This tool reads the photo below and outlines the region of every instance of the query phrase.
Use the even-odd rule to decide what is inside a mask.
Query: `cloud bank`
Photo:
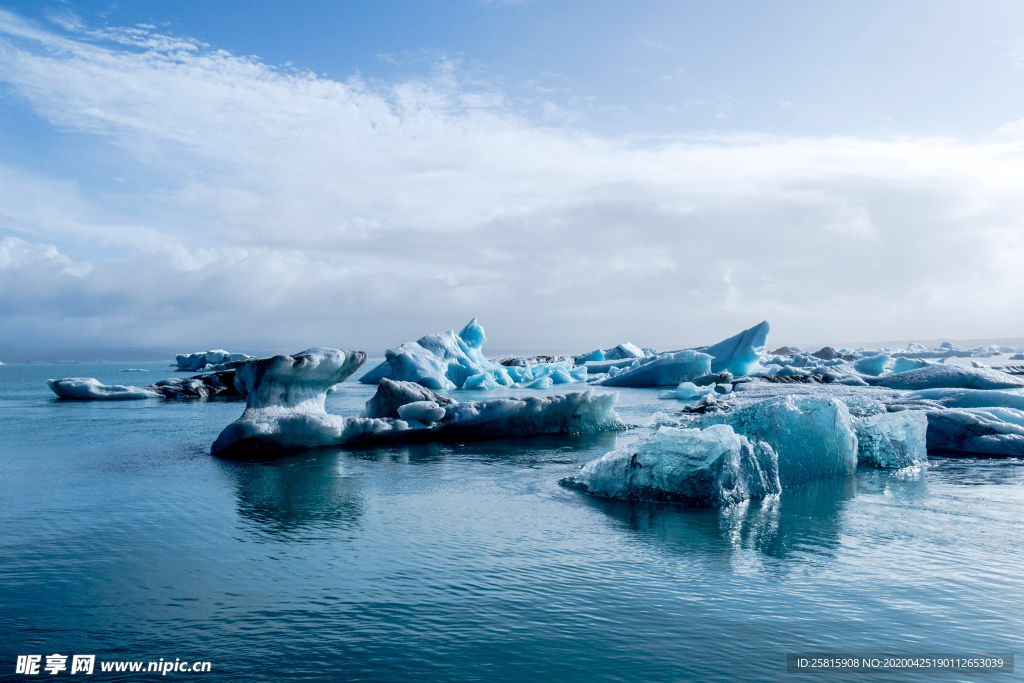
[[[1006,134],[985,140],[776,137],[754,133],[611,137],[522,117],[500,89],[463,79],[457,67],[441,62],[433,78],[391,83],[331,80],[141,28],[91,30],[78,24],[50,30],[0,11],[0,82],[59,132],[110,142],[149,174],[128,192],[110,177],[101,192],[87,191],[73,174],[63,177],[0,160],[0,342],[62,340],[125,345],[270,347],[293,351],[312,344],[363,348],[372,352],[479,316],[499,349],[584,349],[625,340],[668,348],[711,342],[767,317],[777,340],[1020,336],[1024,299],[1019,263],[1024,251],[1024,142]]]

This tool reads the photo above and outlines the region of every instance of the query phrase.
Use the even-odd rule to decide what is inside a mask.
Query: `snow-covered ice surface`
[[[47,380],[47,386],[61,399],[88,401],[103,400],[140,400],[156,398],[160,398],[161,395],[152,389],[139,387],[119,385],[105,385],[93,378],[65,378],[56,380],[52,379]]]
[[[745,437],[737,434],[727,425],[715,425],[702,430],[661,427],[650,437],[632,446],[614,451],[586,464],[577,475],[563,480],[564,484],[600,497],[640,500],[661,500],[690,502],[702,505],[722,506],[753,498],[760,498],[780,492],[777,457],[769,445],[762,442],[752,442]]]

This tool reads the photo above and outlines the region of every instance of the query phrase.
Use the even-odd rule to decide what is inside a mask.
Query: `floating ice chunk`
[[[667,353],[659,356],[637,360],[634,364],[604,381],[603,386],[644,387],[672,386],[710,373],[711,355],[691,350],[684,350],[674,353]]]
[[[439,406],[435,401],[417,401],[400,406],[397,410],[401,419],[409,421],[415,421],[425,424],[431,424],[439,421],[446,415],[446,409]]]
[[[884,468],[901,468],[921,465],[927,463],[926,437],[928,425],[927,416],[920,411],[903,411],[895,413],[882,413],[859,420],[855,425],[858,443],[858,460],[860,464]]]
[[[932,451],[958,452],[996,457],[1024,457],[1024,411],[1008,408],[987,408],[949,409],[928,412],[927,448]]]
[[[853,366],[856,371],[865,375],[876,376],[880,375],[884,372],[886,364],[890,361],[890,357],[884,354],[878,354],[854,361]]]
[[[728,425],[715,425],[703,430],[661,427],[649,438],[631,447],[614,451],[585,465],[576,476],[563,480],[563,484],[583,490],[594,496],[614,498],[648,500],[682,500],[705,505],[722,506],[779,493],[781,489],[779,482],[777,458],[770,446],[738,435]]]
[[[976,360],[972,360],[971,363],[972,363],[972,367],[977,368],[988,368],[989,366]]]
[[[550,388],[553,384],[553,379],[549,376],[543,376],[527,384],[527,388],[536,389],[546,389]]]
[[[908,345],[907,350],[909,352],[927,352],[928,350],[926,346],[912,342]]]
[[[936,364],[926,367],[872,379],[870,383],[888,388],[913,390],[937,388],[1004,389],[1024,387],[1024,379],[997,370],[980,368],[969,368],[956,365]]]
[[[373,397],[366,402],[365,407],[360,416],[370,418],[392,418],[396,419],[400,417],[398,410],[400,406],[412,403],[429,401],[441,406],[447,406],[457,404],[455,400],[448,398],[420,385],[409,382],[395,382],[385,378],[381,380]]]
[[[59,398],[73,400],[137,400],[159,398],[160,394],[149,388],[118,385],[104,385],[94,378],[64,378],[55,380],[51,379],[47,380],[47,385]]]
[[[826,477],[849,474],[855,471],[857,463],[857,440],[849,411],[845,404],[835,399],[803,395],[789,395],[776,397],[724,412],[708,413],[699,419],[698,425],[729,424],[739,433],[752,440],[768,442],[778,455],[779,475],[783,486],[787,487]]]
[[[364,415],[394,409],[401,419],[403,406],[415,403],[432,402],[445,412],[438,421],[427,424],[413,417],[408,420],[371,417],[347,418],[326,413],[324,407],[327,389],[348,377],[365,359],[365,354],[327,349],[315,349],[293,357],[283,356],[247,364],[236,373],[236,381],[246,382],[249,393],[246,410],[239,419],[224,429],[212,447],[214,453],[272,455],[285,451],[317,447],[413,440],[443,440],[559,433],[578,433],[619,430],[626,428],[614,412],[615,394],[586,391],[553,396],[496,399],[488,401],[444,402],[424,398],[416,384],[404,382],[381,382],[377,392],[384,394],[369,401]],[[437,414],[414,409],[412,414],[429,419]]]
[[[712,357],[711,368],[712,372],[728,371],[737,376],[743,376],[748,374],[757,367],[761,354],[764,350],[767,336],[770,329],[769,322],[765,321],[757,325],[712,346],[700,350]]]
[[[676,391],[677,397],[684,400],[697,398],[712,392],[714,385],[707,385],[699,387],[695,384],[691,382],[683,382],[677,387]]]
[[[233,353],[218,349],[209,351],[186,354],[178,354],[176,357],[177,371],[197,371],[212,370],[215,366],[238,362],[253,358],[245,354]]]
[[[193,377],[164,379],[145,387],[129,387],[118,385],[105,385],[92,378],[71,378],[59,380],[48,380],[47,385],[61,398],[80,400],[125,400],[163,397],[169,399],[194,398],[204,399],[214,397],[237,398],[243,396],[234,385],[234,369],[201,374]]]
[[[902,357],[897,357],[892,372],[894,374],[926,367],[931,364],[923,359],[913,359]]]

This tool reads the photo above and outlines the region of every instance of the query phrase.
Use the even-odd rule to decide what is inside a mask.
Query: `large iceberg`
[[[605,386],[636,387],[652,387],[675,386],[710,373],[712,357],[708,354],[689,350],[683,350],[675,353],[667,353],[653,357],[634,360],[630,366],[605,379],[601,384]]]
[[[779,477],[784,488],[831,476],[850,474],[856,470],[858,445],[849,410],[844,403],[835,399],[808,395],[786,395],[768,399],[720,413],[706,413],[698,419],[697,425],[728,424],[737,432],[755,441],[766,441],[778,455]]]
[[[1024,388],[1024,379],[1004,372],[985,368],[970,368],[957,365],[936,364],[925,367],[868,379],[871,384],[894,389],[916,390],[938,388],[997,389]]]
[[[736,376],[744,376],[755,370],[758,366],[761,354],[764,350],[770,326],[766,320],[759,324],[712,346],[699,350],[713,357],[710,371],[715,372],[729,371]]]
[[[626,499],[682,501],[719,506],[779,493],[781,489],[779,481],[777,457],[770,446],[761,442],[753,442],[737,434],[727,425],[716,425],[703,429],[684,429],[662,426],[650,437],[633,446],[611,452],[585,465],[578,474],[561,482],[566,485],[583,490],[594,496]]]
[[[93,401],[98,400],[138,400],[160,398],[161,394],[149,388],[118,385],[104,385],[94,378],[65,378],[47,380],[47,385],[60,399]]]
[[[585,381],[587,372],[585,368],[575,368],[568,361],[531,364],[524,359],[523,364],[512,364],[507,366],[489,361],[483,356],[482,347],[486,339],[483,328],[474,317],[457,335],[453,330],[445,333],[427,335],[415,342],[408,342],[385,352],[385,361],[362,376],[359,381],[368,384],[376,384],[383,378],[399,381],[411,381],[431,389],[441,391],[458,388],[473,389],[490,389],[518,384],[532,388],[546,388],[552,385]]]
[[[614,412],[615,394],[589,391],[547,396],[456,402],[425,391],[422,386],[410,382],[380,381],[378,395],[368,402],[363,417],[344,417],[327,413],[324,408],[327,389],[347,378],[365,359],[365,354],[331,349],[314,349],[299,354],[250,362],[237,371],[236,378],[248,392],[247,406],[241,417],[222,431],[211,449],[218,454],[272,455],[285,451],[318,447],[416,440],[457,440],[503,436],[610,431],[626,428]]]
[[[249,355],[238,353],[231,353],[227,351],[218,349],[209,351],[176,355],[177,371],[186,371],[197,372],[224,369],[229,364],[251,359]]]
[[[903,412],[877,414],[857,421],[855,425],[858,447],[858,464],[883,468],[901,468],[921,465],[927,463],[927,447],[926,442],[928,423],[926,415],[918,411],[901,411]]]

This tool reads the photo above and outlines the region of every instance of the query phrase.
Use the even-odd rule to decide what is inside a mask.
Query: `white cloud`
[[[989,305],[993,282],[1016,281],[1016,267],[991,246],[1021,233],[1024,173],[1020,142],[788,137],[760,135],[601,136],[573,126],[572,112],[548,107],[549,120],[531,121],[512,113],[503,91],[465,78],[449,63],[431,79],[381,84],[323,79],[137,27],[63,38],[0,12],[0,79],[56,127],[110,141],[161,174],[143,194],[123,195],[116,184],[86,198],[78,185],[9,165],[0,167],[0,230],[17,234],[43,253],[55,242],[65,254],[88,248],[94,268],[70,274],[67,264],[21,283],[17,301],[3,289],[4,339],[65,335],[193,346],[264,342],[293,350],[310,345],[362,346],[372,351],[481,316],[495,347],[587,348],[628,338],[639,344],[671,346],[709,342],[768,317],[779,337],[827,339],[1012,335],[1024,307],[1020,288]],[[732,98],[721,98],[707,105],[728,116]]]

